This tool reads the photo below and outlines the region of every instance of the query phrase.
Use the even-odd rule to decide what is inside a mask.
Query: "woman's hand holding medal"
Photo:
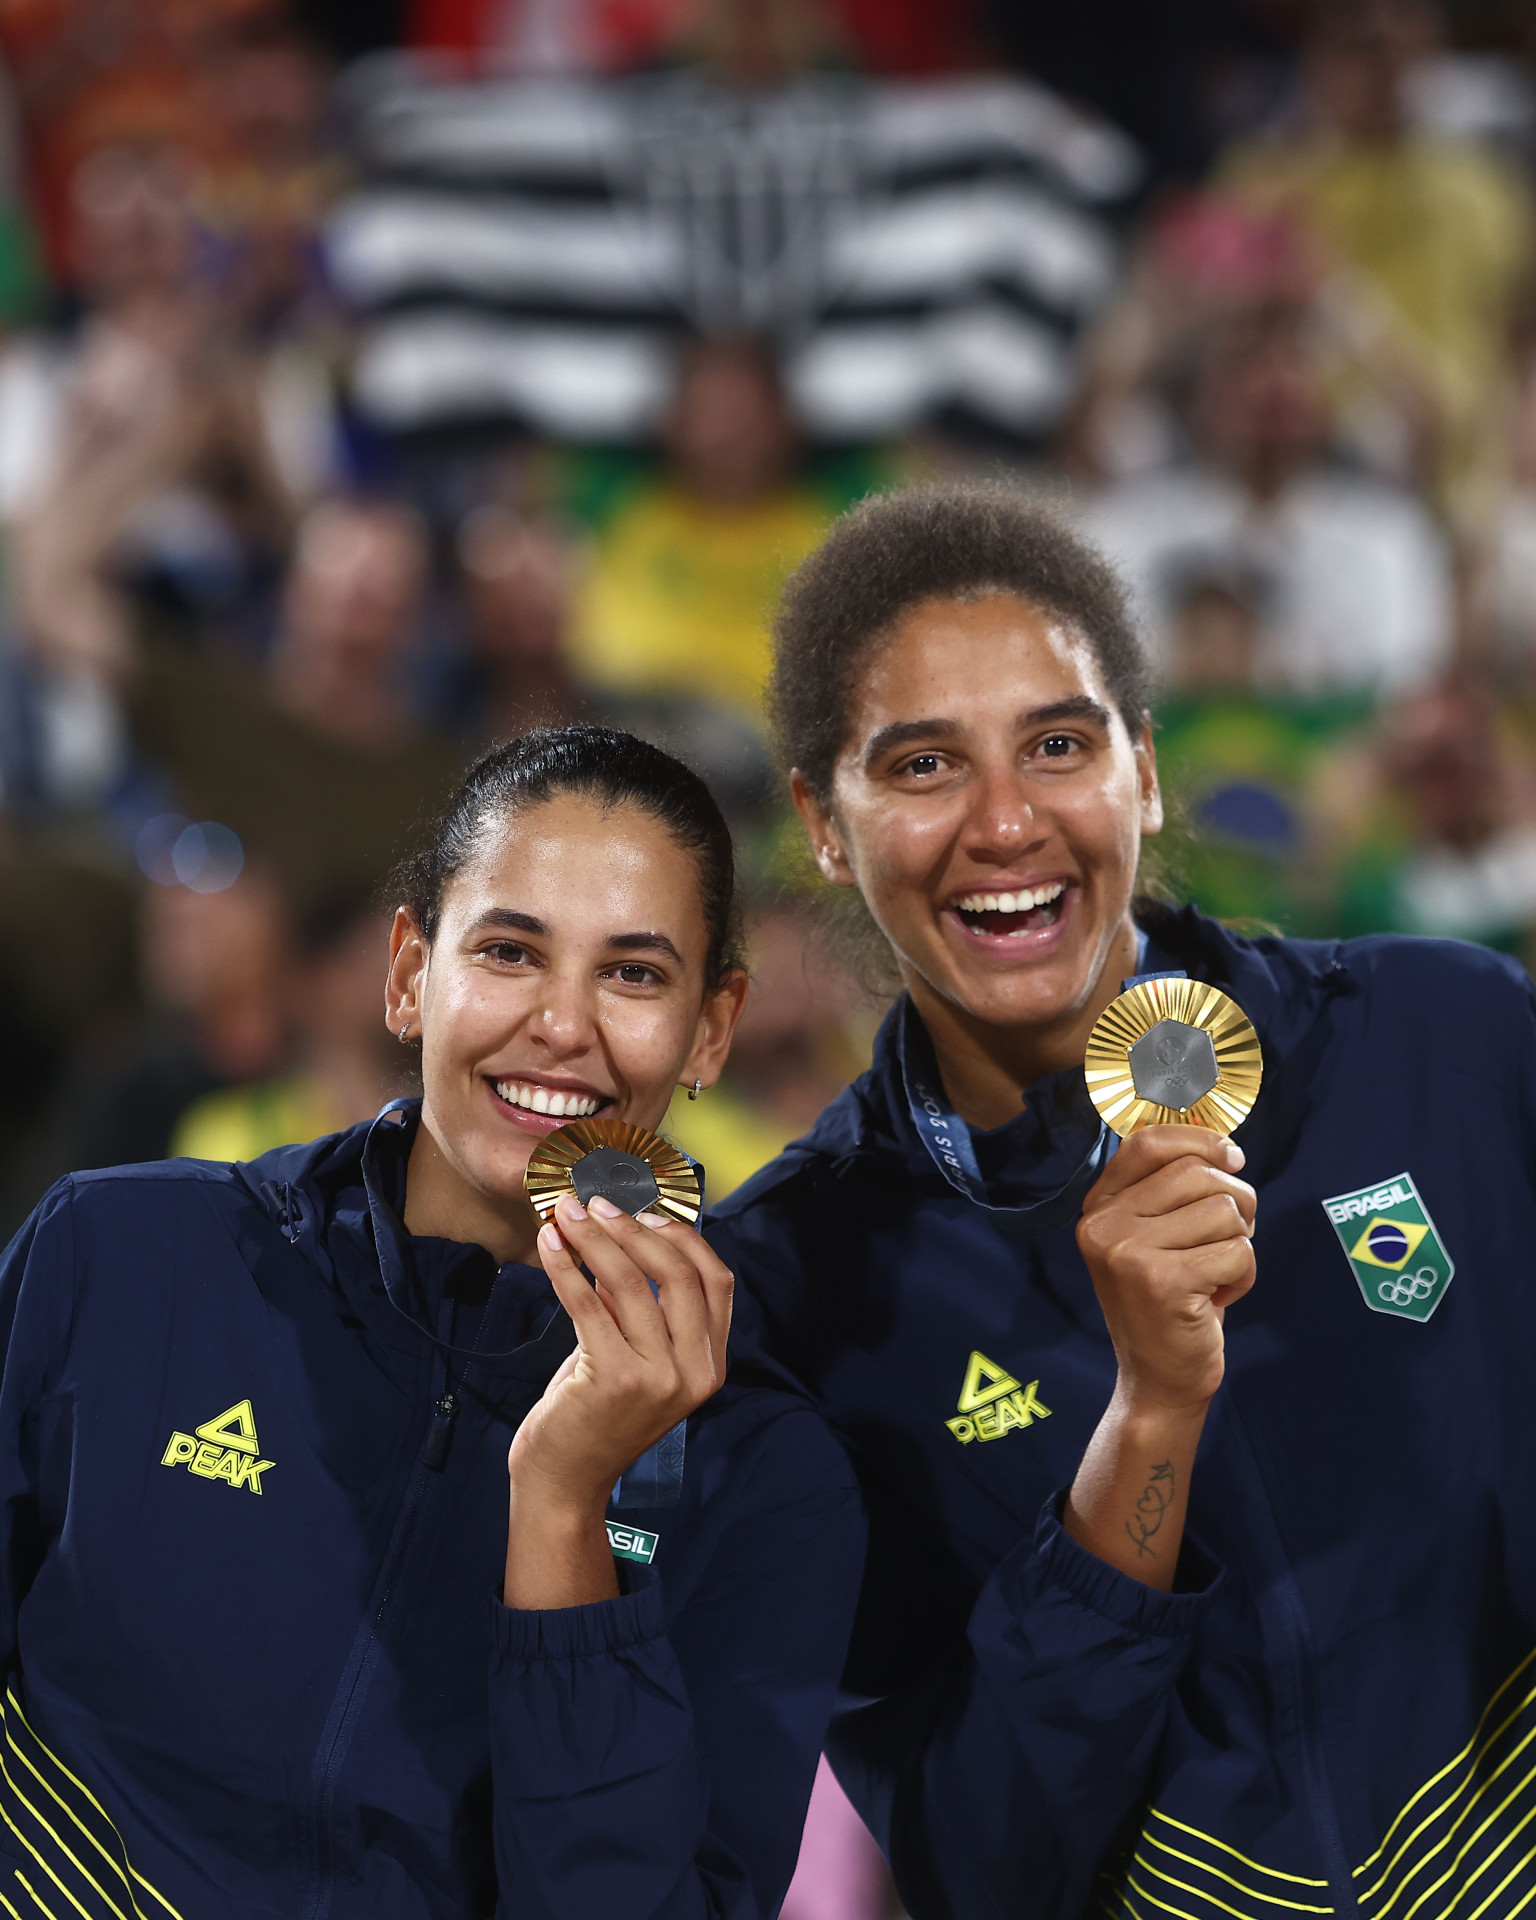
[[[1140,1411],[1202,1416],[1221,1381],[1223,1369],[1223,1317],[1226,1307],[1248,1291],[1256,1277],[1252,1244],[1256,1203],[1254,1189],[1236,1177],[1245,1160],[1239,1147],[1206,1127],[1161,1124],[1138,1131],[1126,1139],[1085,1200],[1077,1235],[1120,1363],[1118,1394]]]
[[[599,1194],[584,1209],[573,1193],[560,1201],[538,1236],[539,1259],[576,1330],[578,1344],[521,1425],[510,1450],[511,1520],[505,1591],[506,1604],[523,1608],[573,1604],[573,1586],[583,1601],[611,1597],[619,1591],[602,1519],[613,1485],[641,1454],[715,1392],[724,1379],[734,1279],[693,1226],[652,1213],[634,1218]]]
[[[1182,976],[1160,975],[1133,985],[1102,1012],[1088,1041],[1085,1074],[1090,1098],[1123,1143],[1085,1199],[1077,1235],[1114,1347],[1118,1369],[1114,1394],[1075,1479],[1064,1519],[1068,1532],[1097,1556],[1147,1584],[1171,1591],[1180,1550],[1191,1471],[1208,1407],[1224,1376],[1224,1311],[1254,1285],[1255,1190],[1237,1177],[1246,1156],[1225,1136],[1251,1112],[1261,1084],[1262,1058],[1257,1035],[1240,1008],[1217,988]]]

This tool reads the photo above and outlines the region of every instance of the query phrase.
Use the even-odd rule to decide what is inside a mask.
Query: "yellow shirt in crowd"
[[[1417,134],[1377,143],[1320,135],[1301,141],[1257,140],[1239,147],[1223,164],[1218,183],[1251,202],[1292,212],[1383,301],[1399,347],[1408,353],[1443,411],[1447,432],[1444,481],[1452,495],[1474,481],[1473,470],[1488,459],[1506,380],[1509,320],[1532,258],[1533,218],[1530,192],[1513,167],[1481,146]]]
[[[756,504],[727,506],[707,502],[659,480],[637,493],[599,532],[577,604],[572,644],[576,672],[592,687],[617,694],[687,695],[711,699],[755,715],[770,666],[769,618],[785,577],[820,541],[831,518],[825,501],[811,487],[791,486]]]
[[[250,1160],[276,1147],[314,1140],[347,1124],[337,1116],[321,1085],[303,1075],[293,1074],[211,1093],[195,1101],[183,1114],[170,1140],[170,1156],[233,1162]]]

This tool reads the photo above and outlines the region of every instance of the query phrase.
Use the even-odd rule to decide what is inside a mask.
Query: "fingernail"
[[[636,1216],[639,1223],[651,1228],[661,1228],[669,1224],[665,1216],[650,1212],[646,1212]]]
[[[567,1195],[561,1199],[556,1208],[557,1217],[576,1223],[585,1221],[586,1213],[576,1195]]]
[[[619,1218],[624,1210],[600,1194],[595,1196],[589,1204],[589,1211],[604,1219]]]
[[[538,1236],[539,1244],[547,1251],[554,1253],[561,1251],[563,1243],[557,1227],[552,1223],[546,1223],[540,1230]]]
[[[1234,1172],[1239,1170],[1245,1163],[1245,1156],[1241,1148],[1229,1140],[1226,1144],[1226,1155],[1229,1168]]]

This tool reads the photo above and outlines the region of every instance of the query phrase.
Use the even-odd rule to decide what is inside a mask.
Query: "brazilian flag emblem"
[[[1324,1209],[1346,1253],[1367,1307],[1375,1311],[1426,1322],[1436,1309],[1455,1272],[1455,1266],[1419,1196],[1413,1178],[1405,1172],[1388,1180],[1322,1201]]]

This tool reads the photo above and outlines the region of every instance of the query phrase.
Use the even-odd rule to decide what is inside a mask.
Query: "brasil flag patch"
[[[1322,1201],[1323,1207],[1341,1242],[1368,1308],[1424,1322],[1434,1313],[1456,1269],[1419,1195],[1411,1175],[1405,1172],[1388,1180]]]

